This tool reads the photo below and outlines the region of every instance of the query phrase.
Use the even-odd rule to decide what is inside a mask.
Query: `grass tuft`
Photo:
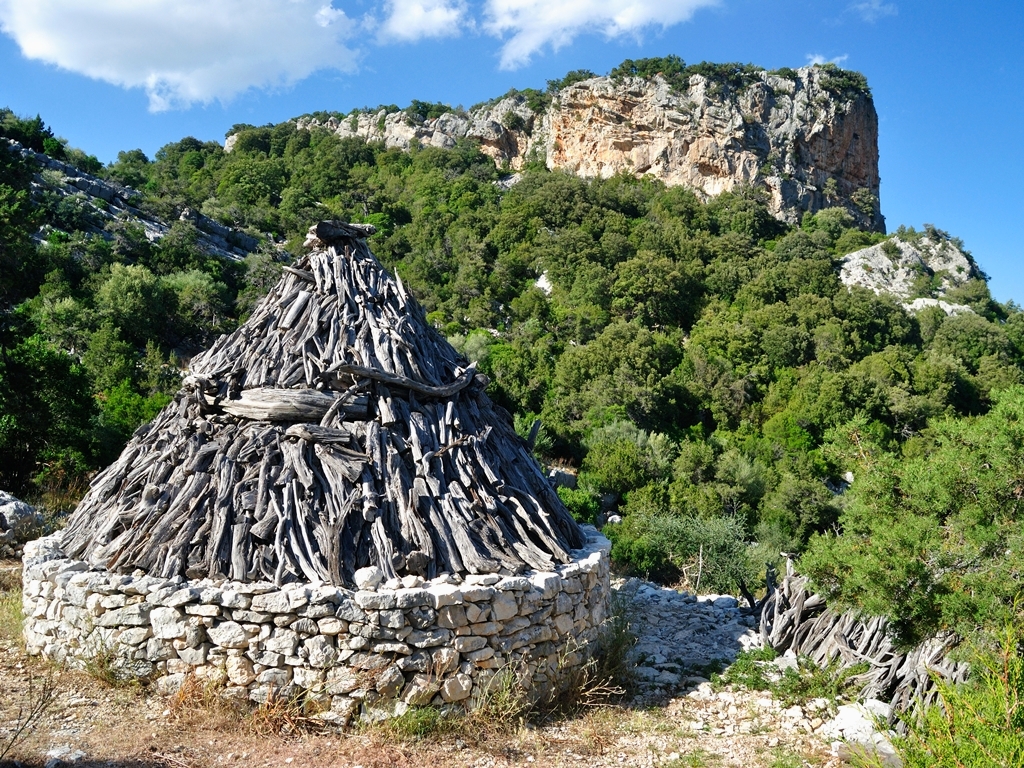
[[[258,736],[285,736],[314,731],[321,732],[328,726],[323,721],[312,717],[318,710],[306,699],[305,695],[287,696],[272,693],[265,702],[258,705],[248,716],[248,723],[251,731]]]
[[[20,581],[15,584],[9,585],[5,582],[0,588],[0,641],[11,646],[17,646],[23,644],[22,630],[23,626],[23,609],[21,585]]]

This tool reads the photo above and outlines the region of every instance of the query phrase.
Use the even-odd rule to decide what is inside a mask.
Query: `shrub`
[[[509,130],[523,130],[526,126],[524,119],[519,114],[512,110],[507,110],[503,116],[501,121],[503,126]]]
[[[961,686],[937,681],[941,705],[931,706],[918,715],[910,714],[903,718],[908,729],[907,736],[895,739],[894,745],[906,768],[986,768],[990,766],[1024,767],[1024,630],[1019,618],[1007,623],[996,641],[995,648],[987,650],[976,647],[971,654],[972,679]]]
[[[842,69],[832,63],[815,65],[821,72],[820,85],[837,96],[854,97],[861,95],[872,95],[865,76],[859,72]]]
[[[557,92],[573,84],[597,77],[595,73],[587,69],[577,69],[569,72],[563,77],[559,79],[547,80],[547,88],[548,92]]]
[[[566,487],[558,487],[557,494],[578,523],[593,524],[600,509],[599,501],[592,492],[582,489],[574,489]]]
[[[749,555],[742,527],[736,520],[729,518],[701,518],[651,507],[628,511],[622,524],[604,528],[612,543],[612,559],[633,571],[666,583],[680,581],[694,591],[702,589],[709,592],[730,592],[754,582],[758,572]]]

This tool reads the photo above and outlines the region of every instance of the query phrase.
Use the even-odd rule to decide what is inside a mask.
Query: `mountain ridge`
[[[879,203],[878,120],[870,91],[836,75],[849,75],[834,67],[810,66],[795,70],[745,70],[741,80],[716,77],[714,72],[671,78],[660,72],[648,77],[621,75],[595,76],[572,82],[536,99],[537,91],[515,91],[466,111],[455,110],[425,115],[392,106],[353,112],[346,116],[305,116],[294,119],[297,129],[322,127],[341,136],[381,142],[388,148],[408,149],[414,145],[450,148],[466,138],[473,141],[502,168],[514,173],[532,161],[588,178],[607,178],[619,173],[654,177],[670,186],[685,185],[705,199],[747,185],[765,189],[772,214],[789,224],[799,223],[803,214],[834,206],[846,209],[859,227],[881,232],[886,230]],[[224,151],[233,150],[237,132],[228,136]]]

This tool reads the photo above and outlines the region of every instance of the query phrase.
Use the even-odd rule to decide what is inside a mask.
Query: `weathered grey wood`
[[[173,403],[134,435],[119,460],[96,477],[64,533],[66,552],[116,570],[142,569],[168,577],[351,583],[355,569],[378,564],[386,575],[457,573],[513,573],[567,562],[583,536],[513,431],[510,417],[490,403],[483,391],[487,384],[427,323],[422,309],[408,297],[404,286],[387,276],[361,239],[368,229],[326,222],[310,231],[315,251],[289,267],[246,324],[193,359],[191,372]],[[859,654],[866,651],[851,637],[848,644]]]
[[[964,681],[969,670],[965,664],[947,659],[947,653],[959,643],[956,635],[948,634],[932,639],[909,651],[901,651],[893,643],[887,618],[849,612],[840,614],[828,608],[823,597],[808,592],[808,578],[790,573],[766,599],[762,607],[760,627],[762,641],[781,653],[789,649],[823,667],[835,662],[846,668],[867,663],[868,671],[852,679],[860,688],[859,695],[864,698],[878,698],[892,703],[894,715],[936,700],[935,677],[955,682]]]

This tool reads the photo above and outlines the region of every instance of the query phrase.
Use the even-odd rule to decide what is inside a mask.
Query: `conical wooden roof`
[[[512,428],[509,414],[491,403],[484,391],[487,382],[426,321],[422,310],[371,254],[364,239],[373,228],[324,221],[310,230],[311,253],[290,267],[244,325],[192,361],[191,374],[171,404],[135,434],[117,461],[97,476],[64,531],[65,553],[115,571],[143,570],[155,576],[352,585],[355,569],[378,565],[387,577],[415,574],[430,579],[442,573],[517,573],[529,568],[547,570],[570,559],[569,550],[582,546],[585,538]]]

